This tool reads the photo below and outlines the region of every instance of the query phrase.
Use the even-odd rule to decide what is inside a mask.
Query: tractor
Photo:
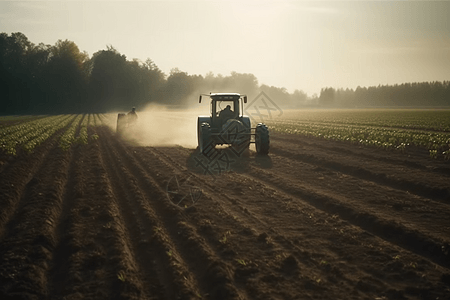
[[[244,151],[249,148],[250,143],[255,143],[257,153],[260,155],[267,155],[269,151],[269,144],[270,144],[268,127],[264,124],[260,123],[254,128],[251,127],[251,122],[249,117],[243,114],[243,106],[247,101],[247,96],[236,93],[214,93],[210,94],[201,94],[199,98],[199,103],[201,103],[203,97],[210,97],[210,108],[211,112],[210,116],[199,116],[197,125],[198,131],[198,147],[200,152],[205,154],[217,145],[229,145],[240,154]],[[252,140],[251,136],[254,136],[254,140]]]
[[[126,114],[124,113],[120,113],[118,114],[116,132],[119,134],[123,134],[126,129],[132,127],[136,124],[137,120],[137,115],[135,110],[134,106],[130,112]]]

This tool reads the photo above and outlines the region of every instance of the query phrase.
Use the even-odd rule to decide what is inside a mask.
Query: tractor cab
[[[243,110],[243,103],[247,103],[247,96],[235,93],[216,93],[214,94],[204,95],[200,95],[199,102],[200,104],[202,97],[206,96],[210,97],[211,101],[210,106],[211,104],[211,114],[210,116],[211,124],[210,124],[212,128],[220,128],[230,119],[234,119],[238,120],[242,122],[243,116],[242,112]]]

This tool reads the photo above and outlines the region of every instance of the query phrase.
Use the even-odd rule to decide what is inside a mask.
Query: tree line
[[[346,89],[322,88],[320,95],[316,100],[321,106],[342,107],[433,107],[450,107],[450,81],[436,82],[405,83],[401,84],[372,86],[367,88],[358,86],[355,90],[351,89]]]
[[[94,53],[91,57],[85,52],[81,51],[73,41],[59,39],[54,45],[34,44],[21,32],[9,34],[0,33],[0,114],[46,114],[127,111],[133,106],[141,109],[151,102],[176,107],[196,104],[198,93],[231,91],[246,94],[252,99],[262,90],[281,107],[299,108],[306,105],[330,107],[382,106],[450,106],[450,85],[449,81],[405,84],[400,85],[350,89],[323,88],[319,95],[309,96],[300,89],[290,93],[284,88],[259,84],[257,79],[253,74],[232,72],[229,76],[215,75],[211,72],[205,75],[191,75],[176,68],[172,69],[168,75],[162,72],[152,60],[148,58],[145,62],[135,59],[129,60],[112,46]]]

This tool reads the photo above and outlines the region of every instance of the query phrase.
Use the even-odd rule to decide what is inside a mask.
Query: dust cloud
[[[127,126],[122,134],[122,138],[138,146],[173,146],[177,145],[188,148],[197,148],[197,117],[200,115],[209,115],[209,106],[202,105],[194,109],[175,109],[157,105],[151,105],[142,110],[136,110],[138,117],[136,124]],[[111,123],[114,131],[116,130],[116,124]]]

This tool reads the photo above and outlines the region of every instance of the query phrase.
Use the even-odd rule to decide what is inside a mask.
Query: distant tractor
[[[201,94],[199,98],[199,103],[201,103],[203,97],[209,97],[211,101],[210,108],[211,112],[210,116],[198,116],[198,145],[199,151],[203,153],[208,152],[217,145],[229,144],[240,153],[249,148],[250,143],[255,143],[257,153],[261,155],[267,155],[269,151],[270,140],[268,127],[264,123],[259,123],[256,128],[252,128],[249,116],[243,115],[243,106],[247,101],[247,96],[236,93],[215,93],[211,94]],[[250,139],[254,135],[254,140]]]
[[[137,121],[137,115],[134,106],[131,111],[127,114],[123,113],[119,113],[118,115],[116,132],[119,134],[123,134],[126,129],[131,127],[135,125]]]

